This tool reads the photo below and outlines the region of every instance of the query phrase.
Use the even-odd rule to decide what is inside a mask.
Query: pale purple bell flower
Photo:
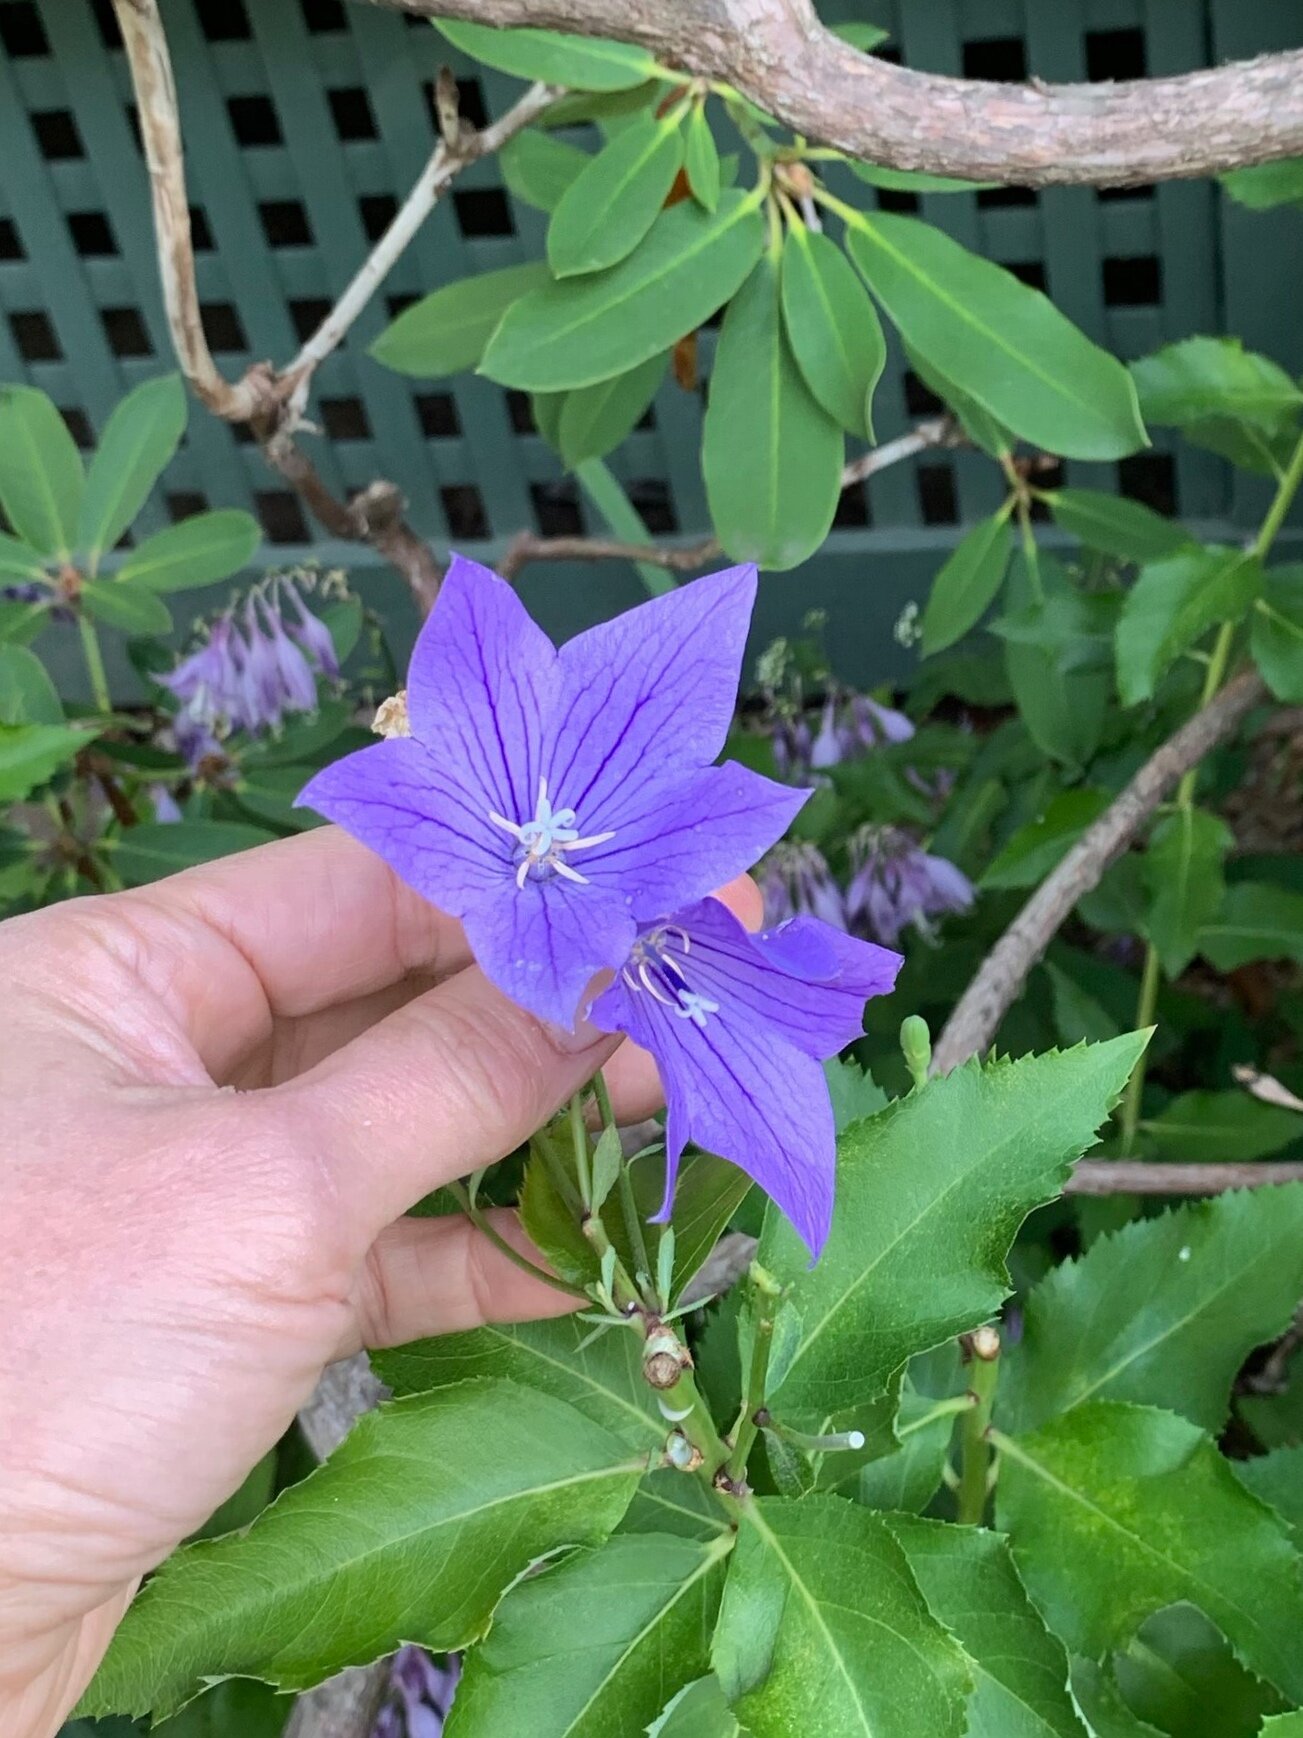
[[[852,924],[889,946],[895,943],[905,928],[912,926],[930,940],[935,934],[934,920],[948,913],[968,910],[976,894],[972,884],[958,867],[944,858],[925,852],[906,832],[892,827],[867,827],[851,838],[850,847],[854,870],[846,892],[846,908]]]

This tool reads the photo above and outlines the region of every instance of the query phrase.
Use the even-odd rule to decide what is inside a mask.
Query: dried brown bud
[[[692,1368],[693,1361],[689,1350],[669,1328],[659,1325],[648,1335],[643,1356],[642,1365],[644,1377],[650,1386],[661,1391],[672,1389],[686,1371]]]
[[[1000,1355],[1001,1345],[999,1331],[992,1325],[988,1324],[977,1329],[966,1337],[972,1357],[983,1362],[992,1362]]]
[[[411,736],[411,730],[407,707],[406,690],[404,689],[383,701],[377,710],[371,726],[373,732],[386,738]]]

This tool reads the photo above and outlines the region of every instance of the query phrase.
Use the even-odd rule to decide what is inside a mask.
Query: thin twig
[[[1303,1180],[1303,1162],[1179,1163],[1086,1159],[1078,1162],[1065,1188],[1065,1193],[1098,1196],[1126,1193],[1150,1195],[1196,1195],[1220,1193],[1232,1189],[1264,1186]]]

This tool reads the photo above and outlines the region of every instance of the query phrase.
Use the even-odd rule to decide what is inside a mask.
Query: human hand
[[[46,1738],[84,1689],[141,1577],[212,1513],[283,1433],[328,1362],[364,1347],[567,1310],[568,1298],[516,1268],[463,1218],[400,1217],[432,1188],[499,1158],[529,1136],[614,1053],[617,1041],[588,1027],[573,1035],[548,1028],[502,997],[471,962],[461,929],[400,883],[376,856],[330,827],[121,894],[73,902],[0,925],[0,978],[7,990],[7,1038],[0,1065],[7,1142],[0,1178],[0,1418],[0,1730],[11,1738]],[[632,1121],[655,1108],[659,1092],[649,1059],[625,1044],[607,1070],[620,1116]],[[728,891],[740,915],[756,917],[756,890],[744,881]],[[498,1232],[525,1249],[514,1214],[501,1212]]]

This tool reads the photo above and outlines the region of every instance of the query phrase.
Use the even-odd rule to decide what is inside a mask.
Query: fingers
[[[464,1331],[489,1323],[528,1320],[571,1312],[581,1302],[520,1270],[461,1214],[438,1218],[401,1218],[383,1231],[372,1246],[353,1297],[354,1328],[335,1355],[343,1357],[361,1349],[400,1345],[423,1336]],[[488,1215],[501,1236],[537,1265],[543,1262],[521,1230],[514,1211],[499,1208]]]

